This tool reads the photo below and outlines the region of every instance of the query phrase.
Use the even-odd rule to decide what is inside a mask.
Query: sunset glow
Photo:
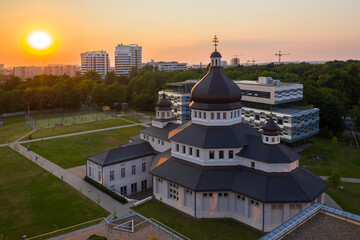
[[[48,48],[53,44],[53,40],[50,35],[45,32],[39,31],[38,31],[31,33],[27,38],[27,43],[33,48],[39,50],[43,50]]]

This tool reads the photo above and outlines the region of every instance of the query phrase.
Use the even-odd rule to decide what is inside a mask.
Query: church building
[[[215,50],[211,55],[211,65],[208,72],[193,88],[191,94],[192,101],[190,105],[192,121],[180,126],[175,124],[176,120],[172,118],[171,103],[164,95],[157,103],[156,116],[151,127],[140,131],[140,139],[135,139],[132,144],[150,144],[154,152],[148,150],[147,154],[153,158],[148,172],[152,177],[152,185],[154,197],[164,203],[196,218],[232,218],[262,231],[269,232],[315,202],[324,203],[324,193],[329,186],[315,174],[307,169],[299,166],[299,155],[280,143],[280,128],[270,117],[261,132],[241,122],[241,101],[242,93],[240,88],[224,74],[221,64],[221,54],[216,50],[217,41],[215,37]]]

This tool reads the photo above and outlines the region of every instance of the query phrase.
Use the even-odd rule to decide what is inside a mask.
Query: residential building
[[[152,61],[147,63],[147,64],[151,65],[156,68],[160,71],[185,71],[188,69],[187,64],[188,63],[179,63],[175,61],[169,62],[161,62],[163,61],[158,62],[154,62],[154,60],[150,60]]]
[[[117,45],[115,51],[115,74],[118,75],[129,75],[130,70],[133,66],[138,68],[142,66],[142,47],[135,44],[125,45],[121,44]]]
[[[72,65],[54,64],[50,64],[44,67],[43,66],[42,74],[44,74],[60,76],[65,74],[71,77],[75,77],[80,70],[80,66],[78,65]]]
[[[14,75],[22,79],[22,80],[26,80],[28,78],[33,78],[34,76],[42,74],[42,67],[38,66],[17,66],[19,67],[14,67]]]
[[[88,158],[87,164],[97,162],[94,168],[95,180],[116,192],[122,191],[120,186],[130,182],[117,173],[116,168],[126,161],[139,161],[146,156],[152,158],[148,173],[152,175],[153,196],[163,203],[196,218],[231,218],[265,232],[271,231],[315,202],[322,203],[328,186],[320,177],[305,168],[299,166],[300,155],[280,143],[280,128],[271,116],[260,132],[242,122],[242,89],[224,74],[221,64],[221,55],[216,49],[211,55],[211,66],[208,72],[191,90],[192,101],[190,104],[192,121],[182,125],[176,124],[172,114],[171,101],[163,94],[157,103],[156,116],[151,127],[141,130],[139,135],[131,138],[131,143],[109,151]],[[109,168],[115,169],[113,173],[104,171],[102,162],[107,162]],[[106,178],[121,182],[117,185],[110,185],[104,182]],[[133,173],[137,163],[129,164]],[[148,179],[145,173],[137,182]],[[140,189],[130,184],[132,191]]]
[[[237,57],[235,57],[231,59],[231,64],[232,66],[236,66],[240,65],[240,59]]]
[[[4,64],[0,64],[0,70],[1,72],[4,68]]]
[[[173,116],[177,119],[177,123],[182,124],[183,124],[191,120],[191,113],[189,105],[191,101],[191,91],[192,87],[196,84],[197,80],[188,80],[184,82],[170,83],[167,84],[167,89],[162,91],[159,91],[159,98],[161,97],[163,93],[164,93],[167,98],[172,102],[172,108]]]
[[[81,53],[81,74],[85,74],[86,72],[91,70],[95,71],[104,79],[106,75],[109,70],[110,65],[109,62],[109,56],[107,52],[102,50],[100,51],[92,51]]]
[[[242,118],[245,123],[259,130],[271,116],[277,123],[281,129],[281,139],[289,144],[293,145],[299,143],[304,139],[319,133],[319,109],[311,106],[305,106],[302,104],[303,96],[303,85],[294,83],[282,83],[278,80],[274,80],[270,77],[259,77],[257,81],[234,81],[242,90],[242,103],[243,105]]]

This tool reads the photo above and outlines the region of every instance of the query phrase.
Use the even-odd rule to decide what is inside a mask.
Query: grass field
[[[344,210],[353,213],[360,215],[360,183],[343,183],[344,188],[343,190],[337,189],[329,188],[327,192]]]
[[[149,218],[152,217],[189,238],[193,239],[257,239],[265,234],[259,231],[238,222],[228,219],[196,219],[172,208],[156,200],[151,201],[136,207],[131,208],[135,211]]]
[[[4,122],[4,126],[0,126],[0,144],[11,142],[16,140],[27,133],[31,131],[32,129],[25,124],[25,117],[23,116],[17,116],[15,117],[10,117],[2,118]]]
[[[69,168],[77,166],[84,165],[86,161],[85,158],[102,152],[117,147],[122,144],[128,143],[128,137],[137,135],[139,130],[145,128],[141,126],[136,126],[134,127],[129,127],[113,130],[106,131],[87,134],[61,138],[35,142],[29,144],[33,151],[64,168]],[[87,143],[87,138],[91,139],[89,143]],[[27,146],[27,143],[22,145]]]
[[[109,213],[57,178],[23,157],[6,146],[0,149],[0,233],[4,234],[10,240],[21,239],[24,234],[29,237],[70,226],[101,217],[106,217]]]
[[[98,129],[105,128],[120,126],[131,124],[133,124],[131,122],[121,119],[110,119],[112,120],[99,121],[91,122],[87,123],[70,125],[68,126],[58,127],[39,129],[34,132],[34,133],[27,137],[27,139],[30,139],[30,137],[33,139],[46,137],[51,136],[66,134],[70,133],[86,131]]]
[[[349,146],[341,143],[333,144],[328,140],[316,138],[311,138],[310,141],[314,143],[312,146],[299,153],[301,155],[301,159],[299,164],[302,166],[304,165],[308,168],[313,171],[317,174],[323,176],[329,176],[332,170],[338,168],[341,176],[344,177],[360,178],[360,149],[352,148]],[[325,159],[317,160],[309,159],[307,158],[312,155],[319,156],[323,156]]]

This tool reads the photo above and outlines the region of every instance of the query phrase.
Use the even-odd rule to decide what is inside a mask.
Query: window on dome
[[[218,112],[217,114],[217,118],[219,121],[220,117],[220,112]]]
[[[160,115],[158,111],[157,113],[157,117],[161,116]]]
[[[234,118],[236,118],[237,117],[236,112],[235,110],[234,112]]]
[[[214,151],[209,151],[209,159],[214,159],[215,155]]]
[[[226,116],[226,112],[224,112],[223,115],[223,119],[224,119],[228,118]]]
[[[272,142],[275,142],[275,138],[273,136],[272,138]]]
[[[167,117],[170,117],[170,113],[168,111],[167,113]]]
[[[179,144],[176,144],[176,151],[179,152]]]
[[[232,120],[233,116],[233,112],[231,112],[231,116],[230,116]]]
[[[196,149],[196,157],[199,158],[199,149]]]
[[[230,150],[229,153],[229,159],[233,159],[233,150]]]
[[[203,113],[203,118],[206,119],[206,112]]]
[[[192,155],[192,149],[193,148],[189,147],[189,155]]]
[[[214,119],[214,113],[211,113],[211,119]]]
[[[163,112],[161,112],[161,117],[165,117],[165,113]]]
[[[222,159],[224,158],[224,151],[219,151],[219,158]]]
[[[236,111],[238,112],[238,116],[240,116],[240,110]]]
[[[194,111],[194,115],[196,119],[197,117],[197,111]]]
[[[185,155],[186,151],[186,147],[184,146],[182,146],[182,153],[184,153]]]
[[[266,141],[269,141],[269,139],[270,138],[266,137]]]

